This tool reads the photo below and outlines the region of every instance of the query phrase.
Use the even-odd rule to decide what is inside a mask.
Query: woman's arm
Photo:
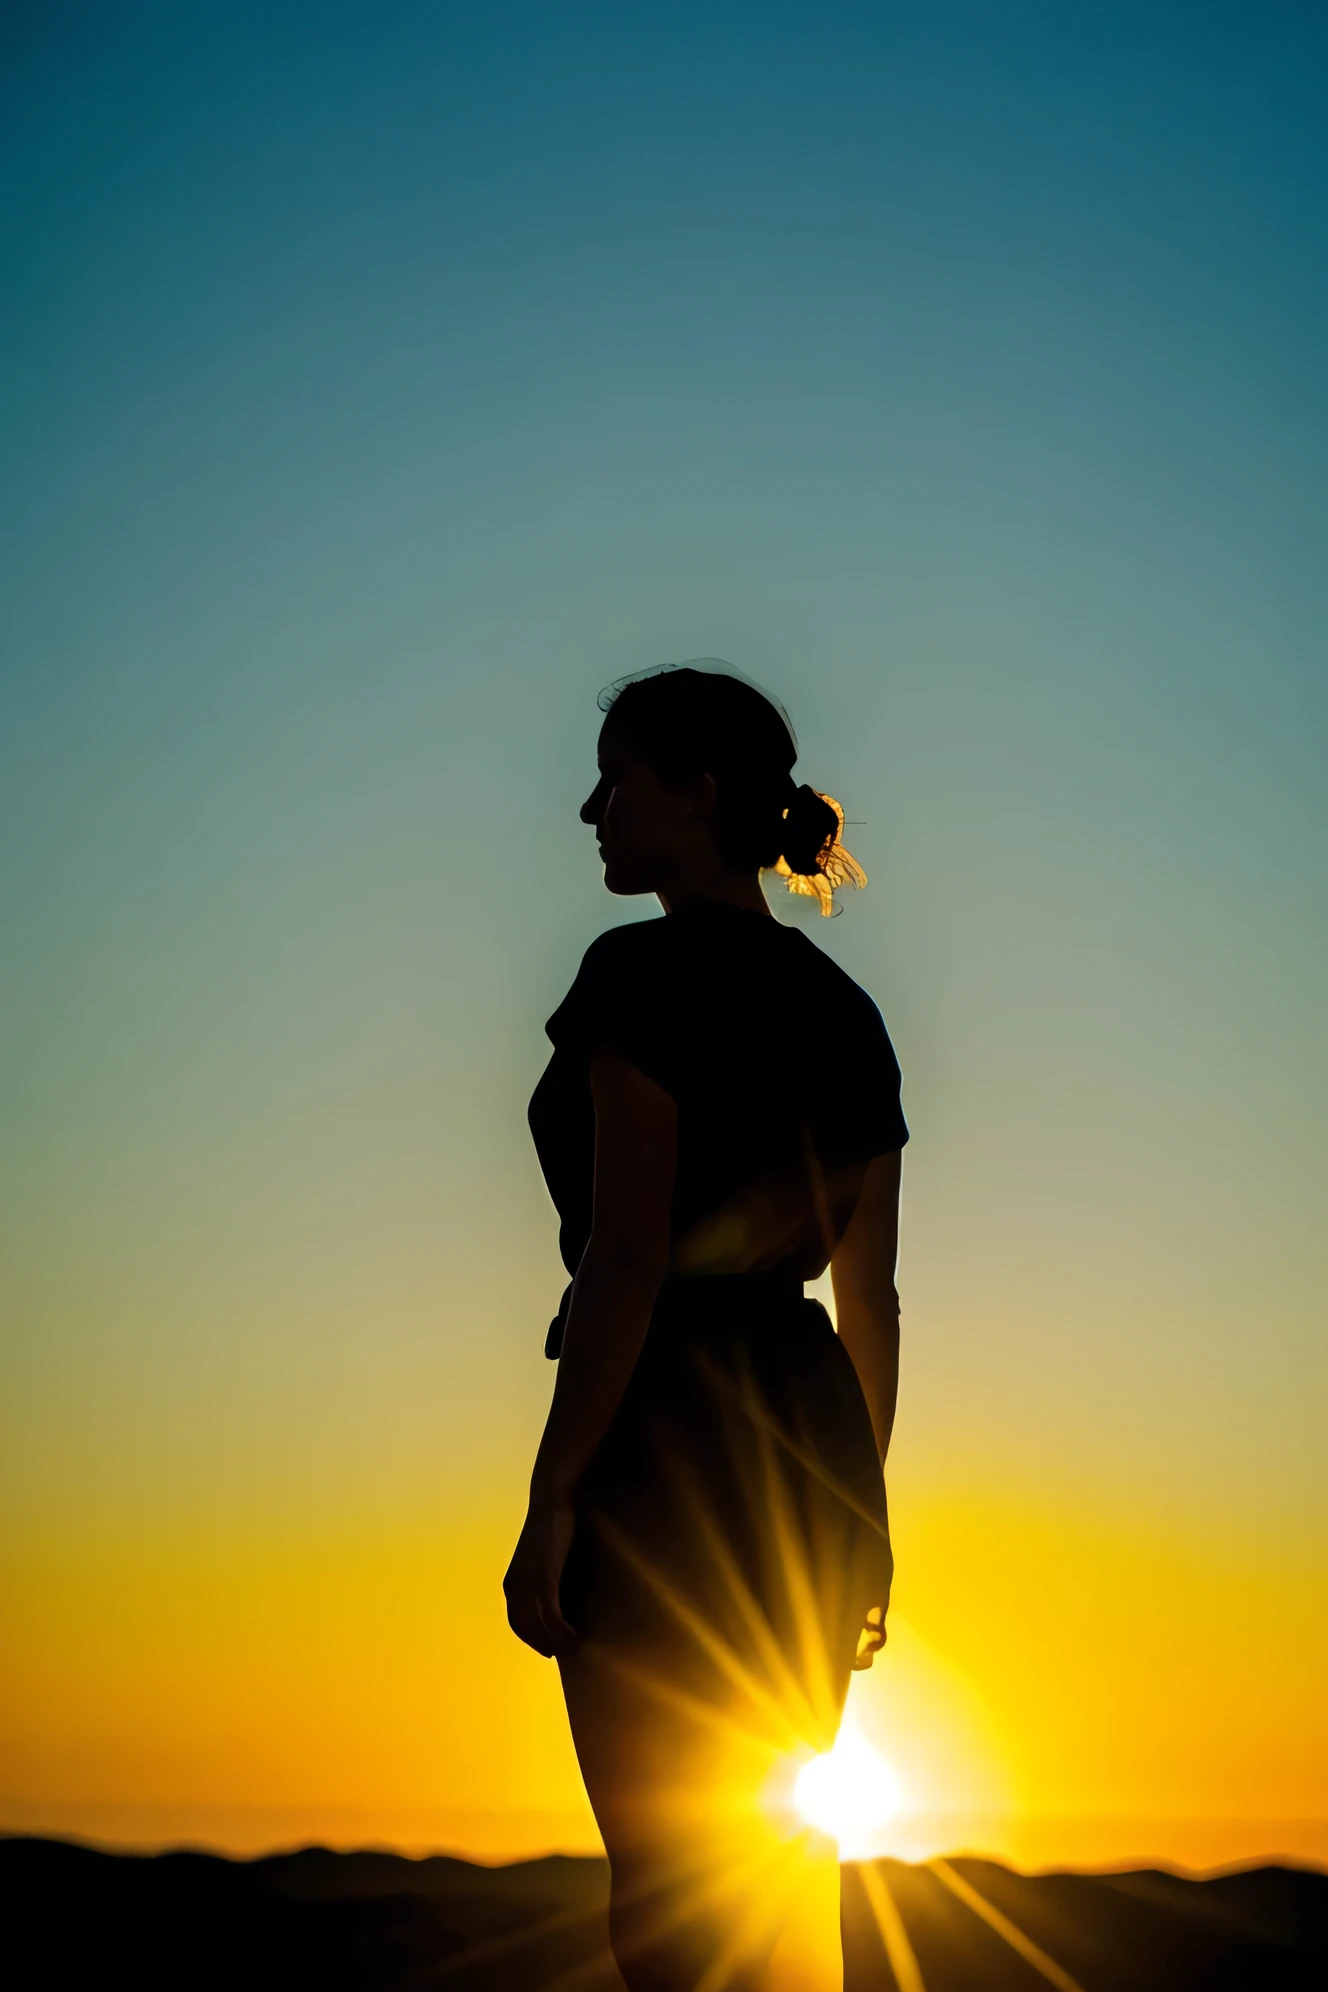
[[[899,1302],[896,1283],[902,1154],[897,1150],[870,1160],[852,1217],[832,1257],[831,1272],[839,1335],[853,1361],[869,1410],[880,1459],[884,1465],[894,1422],[898,1385],[899,1343]]]
[[[575,1634],[562,1617],[557,1590],[574,1527],[573,1494],[621,1399],[643,1344],[657,1292],[668,1266],[677,1138],[677,1107],[669,1094],[615,1052],[601,1048],[590,1056],[590,1079],[596,1129],[592,1229],[573,1284],[553,1397],[532,1475],[529,1512],[504,1582],[509,1622],[518,1636],[547,1658]]]
[[[899,1207],[902,1155],[899,1150],[870,1160],[854,1212],[830,1263],[839,1332],[854,1365],[867,1404],[882,1468],[889,1448],[897,1403],[899,1351],[899,1302],[896,1285]],[[867,1669],[885,1643],[889,1581],[886,1595],[867,1612],[853,1663],[855,1670]]]

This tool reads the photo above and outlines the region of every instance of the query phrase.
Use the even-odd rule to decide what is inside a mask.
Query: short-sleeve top
[[[609,930],[590,945],[569,993],[545,1026],[554,1052],[530,1102],[529,1119],[538,1158],[560,1220],[560,1252],[569,1274],[575,1272],[590,1235],[595,1133],[587,1061],[597,1045],[612,1047],[672,1096],[678,1111],[678,1156],[671,1217],[674,1271],[685,1274],[787,1270],[809,1279],[821,1273],[852,1210],[868,1160],[903,1147],[909,1137],[900,1102],[900,1069],[880,1012],[870,996],[802,932],[763,913],[703,899],[669,915]]]

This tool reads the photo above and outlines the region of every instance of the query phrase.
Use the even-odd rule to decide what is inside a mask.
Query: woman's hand
[[[509,1624],[520,1639],[544,1657],[552,1657],[575,1641],[576,1633],[563,1617],[559,1601],[559,1586],[575,1528],[575,1511],[571,1500],[553,1499],[532,1501],[503,1583]]]
[[[884,1647],[887,1641],[886,1618],[886,1607],[878,1604],[870,1608],[865,1616],[864,1623],[859,1635],[856,1654],[852,1664],[852,1671],[864,1671],[870,1669],[874,1658]]]

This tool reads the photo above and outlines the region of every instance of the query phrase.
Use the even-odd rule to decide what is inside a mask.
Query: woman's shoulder
[[[871,1011],[879,1015],[878,1006],[869,991],[860,983],[834,958],[800,929],[794,929],[801,943],[797,954],[804,974],[828,992],[832,992],[846,1005],[864,1012]]]
[[[576,977],[577,985],[630,990],[642,977],[658,972],[673,953],[671,924],[666,915],[625,923],[606,929],[593,939],[585,950]]]
[[[662,917],[623,924],[602,931],[586,948],[571,984],[545,1028],[555,1044],[603,1021],[608,1016],[623,1009],[638,1007],[640,997],[658,989],[666,920]]]
[[[658,947],[665,939],[665,932],[671,926],[667,916],[660,915],[636,921],[624,922],[604,930],[590,942],[583,956],[583,963],[613,962],[640,958]]]
[[[676,998],[684,978],[669,972],[672,939],[663,932],[668,923],[664,918],[627,923],[604,931],[588,945],[572,985],[545,1028],[554,1046],[582,1056],[598,1044],[613,1047],[667,1091],[676,1091],[686,1066],[686,1031]]]
[[[893,1062],[895,1054],[880,1006],[870,992],[818,946],[806,937],[801,959],[807,979],[807,1005],[820,1021],[850,1035],[856,1042],[877,1045]]]

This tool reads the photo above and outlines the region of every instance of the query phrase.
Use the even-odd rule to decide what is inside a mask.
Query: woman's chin
[[[615,896],[639,896],[650,892],[655,889],[650,880],[631,868],[616,863],[607,857],[604,861],[604,883],[607,890]]]

